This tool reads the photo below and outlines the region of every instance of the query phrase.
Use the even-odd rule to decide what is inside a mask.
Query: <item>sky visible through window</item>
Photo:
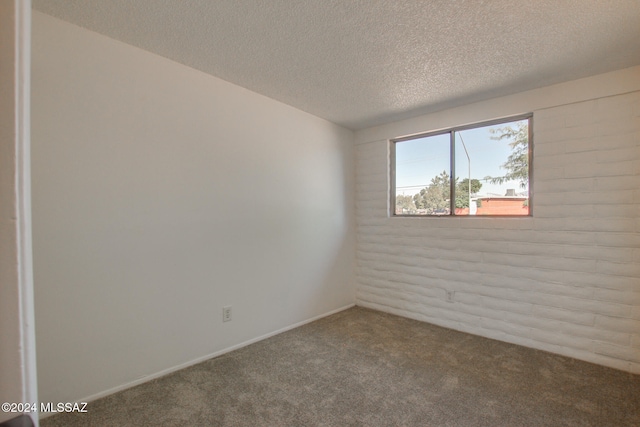
[[[508,126],[516,127],[520,123],[527,123],[527,120],[488,126],[456,132],[456,174],[459,181],[469,177],[469,165],[472,178],[480,180],[482,186],[478,193],[484,195],[505,195],[508,189],[514,189],[517,194],[525,192],[529,189],[523,187],[519,181],[508,181],[501,184],[493,184],[485,177],[497,177],[504,176],[507,172],[502,166],[507,160],[512,151],[508,139],[498,140],[494,139],[499,133],[491,133],[490,129],[499,129]],[[400,142],[396,144],[396,195],[414,195],[424,188],[430,185],[432,179],[443,172],[450,173],[450,160],[449,133]],[[470,160],[470,165],[461,142],[464,141]]]

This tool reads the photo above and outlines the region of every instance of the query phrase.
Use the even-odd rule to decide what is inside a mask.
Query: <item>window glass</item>
[[[394,215],[440,216],[445,215],[476,216],[525,216],[531,214],[529,180],[531,151],[530,130],[531,115],[523,119],[455,128],[433,135],[426,135],[402,139],[394,142],[393,147],[394,158],[392,175],[395,183],[393,187]]]
[[[528,119],[499,125],[486,126],[454,132],[455,148],[456,196],[455,204],[456,215],[528,215],[529,184],[528,177],[528,159],[529,155],[528,138]]]
[[[395,152],[396,164],[396,215],[448,215],[450,211],[450,153],[450,134],[438,135],[413,139],[397,143]]]

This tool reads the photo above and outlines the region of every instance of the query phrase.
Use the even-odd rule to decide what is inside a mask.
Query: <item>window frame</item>
[[[413,134],[395,138],[389,140],[389,197],[389,216],[400,218],[524,218],[533,218],[533,156],[534,147],[533,140],[533,112],[521,114],[441,129]],[[528,215],[455,215],[455,182],[456,172],[455,167],[456,153],[455,146],[456,142],[455,133],[461,131],[509,123],[528,119]],[[438,215],[396,214],[396,143],[429,137],[444,135],[449,134],[449,151],[450,197],[449,214]]]

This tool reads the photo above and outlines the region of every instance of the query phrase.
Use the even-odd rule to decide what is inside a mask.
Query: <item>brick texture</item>
[[[393,218],[389,216],[389,144],[387,140],[363,141],[357,145],[357,304],[463,331],[561,354],[640,374],[640,91],[534,110],[534,133],[533,218]],[[453,291],[452,302],[446,297]]]

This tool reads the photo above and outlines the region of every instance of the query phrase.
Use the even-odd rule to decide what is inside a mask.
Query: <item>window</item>
[[[527,216],[532,214],[530,179],[532,168],[532,114],[466,126],[464,126],[391,140],[391,196],[392,216]]]

